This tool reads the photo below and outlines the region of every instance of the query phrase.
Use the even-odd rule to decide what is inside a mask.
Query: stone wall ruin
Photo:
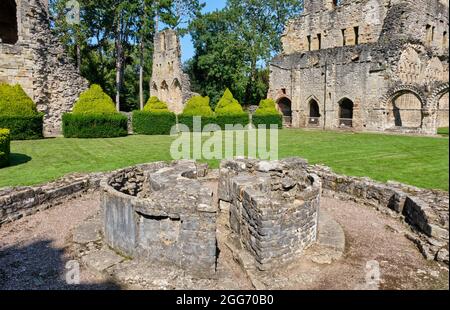
[[[436,134],[439,127],[448,127],[448,73],[449,67],[448,46],[448,1],[432,0],[411,1],[399,0],[343,0],[337,5],[331,0],[306,0],[303,14],[288,23],[282,37],[283,53],[274,58],[270,66],[271,71],[270,86],[268,97],[277,101],[280,109],[294,127],[332,129],[349,129],[361,131],[390,131],[403,133]],[[348,108],[341,106],[345,100],[352,113],[344,113]],[[290,103],[290,109],[285,108],[286,102]],[[314,108],[319,105],[319,114]]]
[[[20,84],[37,105],[38,110],[44,113],[44,136],[57,136],[61,134],[62,113],[71,111],[80,93],[87,88],[88,82],[80,76],[61,45],[51,31],[48,13],[48,0],[2,0],[0,4],[0,82],[11,84]]]
[[[169,110],[177,114],[181,114],[187,101],[193,94],[191,93],[189,76],[183,72],[181,58],[181,48],[178,35],[176,31],[169,29],[156,33],[154,42],[153,65],[150,87],[151,96],[156,96],[162,101],[168,104]]]

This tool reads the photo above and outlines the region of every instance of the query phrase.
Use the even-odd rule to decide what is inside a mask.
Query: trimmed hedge
[[[259,107],[255,112],[252,118],[252,123],[256,128],[260,125],[269,125],[276,124],[280,130],[283,126],[283,119],[281,114],[277,111],[275,102],[271,99],[261,100]]]
[[[63,115],[63,133],[65,138],[107,138],[127,136],[128,132],[127,126],[128,118],[120,113],[112,114],[81,114],[67,113]]]
[[[283,129],[283,119],[281,115],[253,115],[252,118],[252,123],[257,129],[259,125],[267,125],[267,129],[269,129],[271,124],[272,125],[277,125],[279,129]]]
[[[178,124],[182,124],[187,126],[190,130],[192,133],[194,130],[193,126],[194,116],[190,116],[181,114],[183,115],[178,115]],[[200,116],[201,118],[201,125],[200,132],[204,127],[209,124],[216,124],[216,118],[213,116]]]
[[[117,112],[113,100],[105,93],[99,85],[92,85],[89,89],[82,93],[76,103],[73,109],[73,113],[65,113],[63,116],[63,133],[65,138],[109,138],[126,136],[128,133],[128,117]]]
[[[242,114],[236,115],[218,115],[216,118],[216,124],[220,126],[222,130],[226,130],[226,125],[241,125],[244,127],[248,125],[249,123],[249,116],[246,112]]]
[[[9,165],[10,143],[10,131],[7,129],[0,129],[0,168],[4,167]]]
[[[39,113],[35,115],[25,116],[0,116],[0,128],[6,128],[10,130],[10,135],[12,140],[22,140],[43,139],[43,121],[44,113]]]
[[[12,86],[4,83],[0,83],[0,128],[6,128],[10,130],[10,137],[14,140],[18,140],[39,139],[43,137],[43,118],[44,114],[38,112],[36,106],[30,97],[28,96],[20,85],[16,85]]]
[[[134,111],[132,118],[133,130],[135,134],[152,135],[169,135],[173,126],[177,123],[175,114],[168,111],[156,112],[138,111]]]

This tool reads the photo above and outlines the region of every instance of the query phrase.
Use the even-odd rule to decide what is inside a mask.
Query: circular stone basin
[[[217,209],[213,201],[213,192],[202,184],[197,178],[206,174],[207,167],[191,161],[179,161],[171,164],[163,163],[157,163],[139,166],[121,171],[101,183],[102,192],[101,199],[101,204],[104,215],[104,230],[106,243],[117,251],[132,258],[165,264],[175,265],[193,274],[204,277],[209,277],[215,274],[217,257],[216,223]]]

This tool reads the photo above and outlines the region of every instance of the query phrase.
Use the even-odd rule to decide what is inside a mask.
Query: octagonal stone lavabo
[[[123,171],[102,182],[102,196],[101,203],[104,214],[104,230],[106,243],[118,252],[135,259],[143,259],[147,262],[155,262],[173,265],[183,268],[186,272],[203,277],[209,277],[214,275],[216,270],[217,252],[216,226],[217,208],[213,200],[213,192],[201,183],[196,177],[206,175],[206,167],[190,161],[181,161],[170,164],[159,163],[142,169],[134,168]]]
[[[307,172],[307,161],[299,159],[290,159],[272,162],[238,159],[239,160],[223,161],[221,165],[219,185],[219,200],[230,204],[230,223],[235,243],[253,258],[255,267],[261,270],[269,270],[298,259],[306,248],[315,243],[317,239],[318,218],[322,186],[321,179],[316,175]]]

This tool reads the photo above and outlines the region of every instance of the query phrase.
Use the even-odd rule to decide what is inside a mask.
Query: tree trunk
[[[141,37],[140,48],[140,59],[139,78],[139,89],[140,105],[140,109],[143,110],[144,106],[144,91],[143,87],[144,81],[144,49],[143,36]]]
[[[116,83],[116,107],[117,111],[120,111],[120,97],[122,84],[123,54],[121,38],[121,18],[119,14],[116,29]]]
[[[254,91],[253,87],[254,87],[256,80],[256,76],[257,72],[256,67],[256,60],[252,60],[251,63],[251,70],[250,79],[248,82],[246,89],[246,96],[245,94],[246,100],[246,104],[250,105],[253,104],[257,104],[259,103],[254,103],[251,101],[255,98],[252,98],[252,95]]]
[[[77,62],[77,70],[80,75],[81,72],[81,50],[79,42],[78,42],[76,46]]]

